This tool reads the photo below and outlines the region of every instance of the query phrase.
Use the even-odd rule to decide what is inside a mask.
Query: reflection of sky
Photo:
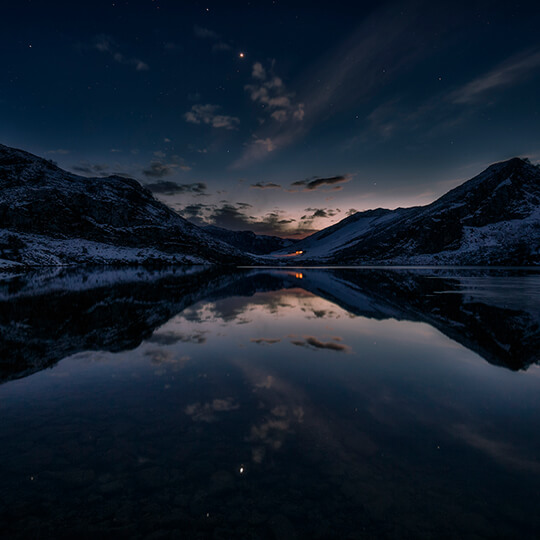
[[[207,444],[230,448],[232,466],[261,474],[279,458],[294,464],[297,451],[321,475],[346,470],[352,478],[400,489],[414,470],[419,484],[430,483],[437,492],[439,480],[452,493],[465,481],[473,482],[472,490],[484,493],[484,484],[495,485],[516,486],[525,481],[521,473],[539,473],[540,438],[536,429],[540,406],[540,370],[534,367],[521,374],[492,366],[426,324],[388,319],[380,321],[352,315],[336,305],[299,288],[198,303],[167,322],[136,350],[119,353],[85,353],[66,359],[52,369],[0,387],[0,410],[6,435],[47,439],[47,432],[84,417],[88,429],[115,430],[118,422],[149,437],[160,437],[167,448],[201,436]],[[141,460],[161,459],[144,450],[149,441],[135,438]],[[23,431],[17,423],[21,415],[30,418]]]

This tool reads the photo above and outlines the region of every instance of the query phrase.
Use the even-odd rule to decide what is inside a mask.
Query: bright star
[[[245,56],[246,55],[242,52],[240,52],[239,55],[240,58],[244,58]]]

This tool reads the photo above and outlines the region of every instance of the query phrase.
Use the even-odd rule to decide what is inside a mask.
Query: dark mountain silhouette
[[[283,248],[290,248],[298,241],[296,240],[267,235],[260,235],[250,231],[234,231],[211,225],[203,228],[204,231],[218,239],[231,245],[247,253],[263,255]]]
[[[513,159],[493,165],[477,176],[454,189],[427,206],[390,210],[380,209],[357,213],[332,226],[313,234],[295,245],[295,250],[303,250],[302,254],[286,261],[298,264],[400,264],[519,265],[540,264],[540,168],[523,159]],[[280,250],[275,256],[286,255],[288,250]]]
[[[35,266],[85,263],[90,264],[180,263],[195,264],[214,262],[226,263],[245,262],[249,260],[237,249],[216,239],[181,217],[169,207],[155,199],[151,193],[135,180],[118,176],[102,178],[86,178],[64,171],[51,162],[23,151],[0,145],[0,257],[5,264]]]

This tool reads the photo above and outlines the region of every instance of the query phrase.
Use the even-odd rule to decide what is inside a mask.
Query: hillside
[[[295,250],[302,250],[303,254],[286,260],[293,263],[342,264],[498,264],[508,265],[540,264],[540,167],[520,158],[515,158],[491,166],[477,176],[449,192],[428,206],[390,210],[380,209],[357,213],[328,228],[311,235],[295,245]],[[279,257],[287,254],[287,250],[280,250],[272,255]]]
[[[181,217],[169,207],[155,199],[151,193],[135,180],[118,176],[102,178],[86,178],[64,171],[51,162],[23,151],[0,145],[0,259],[3,267],[82,264],[130,264],[169,263],[198,264],[212,262],[233,263],[247,260],[239,250],[221,242]]]

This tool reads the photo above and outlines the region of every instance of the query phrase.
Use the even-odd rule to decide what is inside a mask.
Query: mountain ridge
[[[381,208],[356,213],[300,241],[259,235],[249,231],[232,231],[216,227],[200,228],[154,197],[150,191],[134,179],[116,175],[106,177],[88,178],[63,170],[53,162],[24,151],[0,145],[0,269],[12,269],[45,266],[90,264],[95,265],[218,264],[339,265],[494,265],[540,265],[540,167],[525,159],[516,158],[492,164],[479,174],[456,187],[428,205],[390,210]]]
[[[151,192],[135,180],[116,175],[102,178],[88,178],[65,171],[52,162],[25,151],[0,145],[0,258],[14,266],[30,266],[76,264],[200,264],[212,262],[231,263],[245,262],[250,259],[237,249],[214,238],[180,216],[172,209],[154,198]]]
[[[392,210],[380,209],[359,212],[298,242],[294,248],[304,252],[287,262],[306,264],[318,263],[331,264],[515,264],[540,264],[540,167],[519,157],[491,165],[479,174],[427,205]],[[271,255],[278,258],[287,254],[281,250]]]

